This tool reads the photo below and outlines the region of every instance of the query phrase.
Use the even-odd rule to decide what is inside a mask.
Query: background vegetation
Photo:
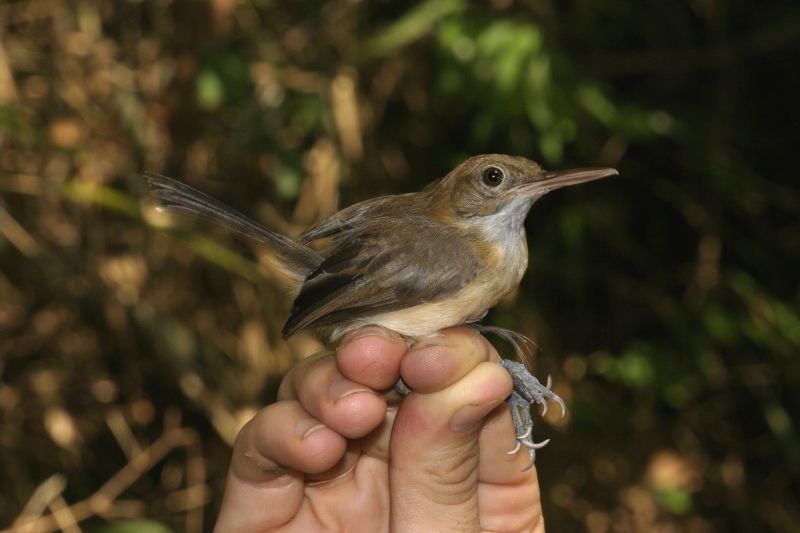
[[[527,156],[552,169],[600,165],[618,167],[620,177],[553,193],[537,204],[527,222],[531,263],[520,290],[490,315],[489,322],[526,333],[540,346],[532,359],[538,376],[554,375],[555,388],[571,406],[565,421],[548,418],[534,429],[537,440],[554,437],[537,461],[549,531],[627,532],[800,531],[800,395],[800,190],[794,157],[800,144],[799,6],[795,1],[693,0],[672,1],[434,0],[415,2],[228,0],[15,0],[0,4],[0,526],[25,531],[211,531],[219,505],[233,437],[242,423],[273,397],[281,376],[296,360],[321,348],[310,333],[284,343],[278,334],[288,310],[284,281],[256,248],[206,224],[171,224],[156,214],[141,175],[145,169],[179,178],[292,235],[341,206],[381,194],[419,190],[471,154],[496,152]]]

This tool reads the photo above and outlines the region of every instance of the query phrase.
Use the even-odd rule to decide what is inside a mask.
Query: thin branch
[[[65,528],[62,524],[67,511],[75,524],[96,515],[102,516],[113,507],[114,500],[143,474],[153,467],[175,448],[185,446],[190,461],[203,462],[198,458],[200,445],[199,436],[194,429],[174,429],[167,431],[147,449],[134,458],[111,478],[96,492],[88,498],[72,505],[58,510],[59,516],[52,514],[30,519],[20,516],[11,528],[0,531],[0,533],[50,533]],[[187,470],[188,490],[203,492],[205,469],[191,466]],[[202,531],[202,510],[199,506],[187,512],[187,532],[192,533]],[[189,504],[187,491],[187,508]]]

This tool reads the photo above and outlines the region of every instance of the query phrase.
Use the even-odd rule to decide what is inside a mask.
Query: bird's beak
[[[552,190],[568,186],[582,183],[614,175],[618,175],[618,170],[611,168],[583,168],[577,169],[545,172],[539,180],[519,187],[518,192],[527,195],[539,193],[544,194]]]

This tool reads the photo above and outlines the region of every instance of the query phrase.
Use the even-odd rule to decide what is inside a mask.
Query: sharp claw
[[[550,441],[550,439],[545,440],[539,443],[534,443],[533,441],[529,440],[521,441],[522,444],[526,446],[526,448],[530,450],[533,449],[533,450],[540,449],[547,445]]]
[[[535,459],[535,450],[529,449],[530,454],[531,458],[529,464],[521,471],[524,472],[528,470],[534,465]]]
[[[507,452],[508,455],[515,454],[520,448],[522,443],[524,443],[527,438],[532,434],[532,427],[528,427],[526,431],[521,435],[519,435],[515,438],[517,439],[516,446],[513,451]]]
[[[549,391],[551,389],[552,383],[552,376],[548,375],[546,387]]]
[[[560,397],[556,397],[556,400],[557,402],[560,406],[562,410],[562,419],[565,417],[566,413],[566,407],[564,402]]]
[[[542,403],[543,407],[543,411],[542,411],[541,415],[543,418],[546,414],[548,409],[548,405],[546,401],[545,401]]]
[[[531,458],[529,464],[522,470],[523,472],[528,470],[534,465],[535,461],[535,450],[540,449],[549,443],[550,439],[548,439],[540,443],[535,443],[529,440],[519,441],[517,443],[517,449],[519,448],[520,442],[525,445],[529,452]]]

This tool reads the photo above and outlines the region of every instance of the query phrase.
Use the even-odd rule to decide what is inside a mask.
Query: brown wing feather
[[[380,232],[341,235],[342,241],[306,280],[295,302],[283,332],[285,338],[299,330],[309,327],[335,324],[445,299],[461,290],[477,273],[479,267],[474,255],[469,249],[470,243],[460,239],[458,234],[447,226],[424,221],[415,222],[407,220],[396,232],[384,226]],[[408,231],[420,238],[409,241]],[[437,238],[425,238],[434,234]],[[374,228],[360,228],[367,231]]]
[[[335,238],[343,234],[348,236],[358,229],[368,218],[373,224],[376,219],[374,211],[389,203],[395,204],[402,203],[404,198],[412,195],[405,195],[385,196],[361,202],[340,210],[310,227],[297,238],[296,242],[305,245],[322,238],[333,236]]]

